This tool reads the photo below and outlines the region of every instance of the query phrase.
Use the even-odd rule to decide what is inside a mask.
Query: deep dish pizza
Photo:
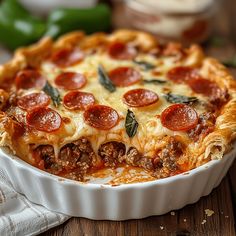
[[[125,30],[120,30],[109,35],[98,33],[87,37],[81,32],[71,33],[54,42],[49,38],[44,39],[36,45],[18,50],[10,62],[0,67],[0,100],[1,138],[0,145],[9,147],[15,154],[32,165],[55,175],[82,181],[102,170],[113,170],[119,167],[142,171],[148,174],[151,178],[138,181],[162,178],[182,173],[205,163],[212,159],[220,159],[229,150],[236,135],[236,83],[225,67],[212,58],[205,57],[200,47],[195,45],[185,49],[176,43],[161,45],[151,35],[141,32]],[[126,178],[126,182],[133,182]]]

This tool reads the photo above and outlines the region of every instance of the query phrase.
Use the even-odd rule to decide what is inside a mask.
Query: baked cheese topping
[[[62,137],[61,146],[83,137],[96,137],[96,141],[92,143],[96,151],[103,142],[111,140],[121,140],[129,146],[135,145],[141,152],[148,153],[157,148],[154,146],[159,144],[155,141],[166,135],[173,136],[177,135],[186,137],[186,133],[179,131],[173,131],[167,128],[163,127],[159,117],[164,109],[171,105],[165,98],[166,91],[176,94],[190,97],[197,95],[185,84],[178,84],[171,81],[167,78],[167,72],[172,68],[176,67],[175,59],[170,57],[164,58],[157,58],[151,55],[140,54],[136,58],[136,62],[147,62],[154,66],[154,69],[146,70],[141,66],[131,60],[118,60],[112,59],[106,52],[98,55],[92,55],[86,56],[82,62],[74,66],[61,69],[50,62],[45,62],[42,66],[42,74],[46,77],[53,86],[58,88],[62,99],[69,91],[58,87],[55,82],[55,78],[65,72],[73,72],[83,74],[86,78],[87,82],[79,91],[93,94],[97,104],[105,105],[111,107],[116,110],[119,115],[120,119],[119,123],[114,127],[108,130],[103,130],[94,128],[84,122],[83,111],[79,110],[69,110],[62,105],[57,108],[57,110],[61,116],[70,118],[71,122],[66,126],[69,132],[67,137]],[[107,73],[117,68],[124,67],[132,68],[136,70],[140,73],[141,77],[140,81],[129,86],[123,87],[116,87],[116,91],[112,93],[104,88],[99,82],[98,68],[101,64]],[[123,102],[123,95],[132,90],[141,88],[151,90],[158,95],[159,99],[155,103],[148,106],[140,107],[131,107]],[[125,131],[125,119],[128,109],[134,112],[136,118],[139,124],[137,136],[130,138]],[[205,112],[204,106],[197,106],[195,108],[199,115]],[[156,80],[154,79],[163,81],[163,83],[148,83],[147,81]],[[153,71],[160,71],[160,76],[153,75]],[[203,102],[208,99],[202,95],[201,99]],[[49,106],[53,109],[53,103]]]

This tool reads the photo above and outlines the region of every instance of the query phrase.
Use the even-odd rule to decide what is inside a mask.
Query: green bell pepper
[[[10,49],[14,50],[20,46],[24,46],[34,42],[38,40],[44,33],[46,29],[46,25],[43,21],[36,17],[29,15],[31,14],[16,1],[18,0],[4,0],[0,6],[0,42],[2,43]]]
[[[8,16],[16,18],[21,18],[25,17],[29,15],[29,12],[16,0],[4,0],[6,1],[2,1],[1,8],[2,11]]]
[[[56,38],[61,35],[68,32],[75,30],[82,30],[87,33],[91,33],[99,31],[105,31],[109,29],[111,24],[111,12],[108,6],[104,4],[98,4],[96,7],[87,9],[72,9],[62,8],[52,11],[48,18],[47,23],[37,17],[33,16],[16,0],[6,0],[1,3],[0,8],[0,42],[11,50],[15,50],[16,48],[30,44],[38,40],[44,35],[49,36]]]
[[[107,5],[103,4],[98,4],[95,8],[82,9],[62,8],[56,9],[49,14],[48,22],[47,31],[45,35],[55,38],[65,33],[76,30],[82,30],[89,34],[90,33],[101,31],[106,31],[110,28],[111,22],[111,13],[110,9]]]

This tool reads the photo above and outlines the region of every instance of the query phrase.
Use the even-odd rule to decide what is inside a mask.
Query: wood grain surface
[[[235,231],[236,199],[236,161],[235,161],[226,177],[225,177],[221,183],[209,196],[203,197],[195,204],[189,205],[180,210],[172,212],[162,216],[155,216],[140,220],[132,220],[120,222],[102,221],[97,221],[80,218],[72,218],[63,224],[40,235],[49,236],[72,236],[76,235],[99,236],[118,236],[129,235],[150,236],[154,235],[163,236],[170,236],[174,235],[179,236],[203,236],[236,236]],[[235,47],[236,35],[236,26],[234,18],[236,11],[236,0],[224,0],[220,13],[217,16],[215,20],[215,25],[216,25],[214,34],[223,36],[226,43],[220,47],[213,47],[209,44],[206,48],[207,53],[216,57],[222,60],[229,58],[236,53]],[[207,216],[205,212],[206,208],[215,212],[212,216]],[[236,70],[232,70],[232,73],[236,76]]]

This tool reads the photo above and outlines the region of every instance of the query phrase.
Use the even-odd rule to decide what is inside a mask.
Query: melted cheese
[[[56,109],[51,102],[50,108],[57,110],[62,117],[66,117],[70,119],[70,123],[65,124],[64,128],[52,133],[47,133],[38,131],[36,136],[32,136],[28,142],[35,143],[35,138],[39,144],[45,143],[53,145],[57,153],[63,145],[77,140],[81,137],[85,137],[89,138],[96,152],[101,144],[108,141],[120,141],[124,143],[128,146],[135,146],[139,151],[148,155],[152,155],[155,150],[161,145],[160,141],[164,135],[173,136],[177,135],[187,139],[188,138],[185,132],[172,131],[162,126],[159,117],[164,109],[171,105],[163,96],[166,90],[178,95],[192,96],[194,95],[191,89],[185,84],[177,84],[173,83],[166,78],[166,73],[170,68],[177,66],[173,58],[160,58],[158,59],[151,55],[139,55],[138,60],[142,60],[156,65],[156,68],[163,73],[159,76],[153,76],[151,70],[147,71],[143,70],[140,66],[129,60],[120,61],[111,59],[105,52],[104,54],[89,55],[80,63],[72,67],[61,69],[57,67],[50,62],[44,62],[41,67],[41,71],[53,86],[57,87],[54,82],[56,76],[65,71],[76,72],[84,74],[87,79],[87,83],[80,91],[89,92],[93,94],[98,104],[110,106],[116,110],[120,117],[120,121],[116,126],[109,130],[98,130],[86,124],[83,117],[83,111],[73,111],[66,109],[62,104]],[[98,79],[97,68],[101,63],[107,72],[117,67],[126,66],[132,67],[139,71],[142,75],[143,79],[147,80],[152,79],[158,79],[167,80],[166,84],[137,83],[131,86],[125,87],[117,87],[116,91],[112,93],[108,91],[99,83]],[[133,108],[129,107],[122,102],[123,93],[136,88],[143,88],[148,89],[157,93],[159,97],[159,101],[152,105],[140,108]],[[129,138],[125,130],[125,119],[128,109],[132,110],[134,113],[139,125],[137,134],[133,138]],[[204,108],[199,105],[196,109],[199,114],[204,112]],[[68,91],[58,88],[62,98]],[[26,93],[35,92],[35,90],[30,90]]]

